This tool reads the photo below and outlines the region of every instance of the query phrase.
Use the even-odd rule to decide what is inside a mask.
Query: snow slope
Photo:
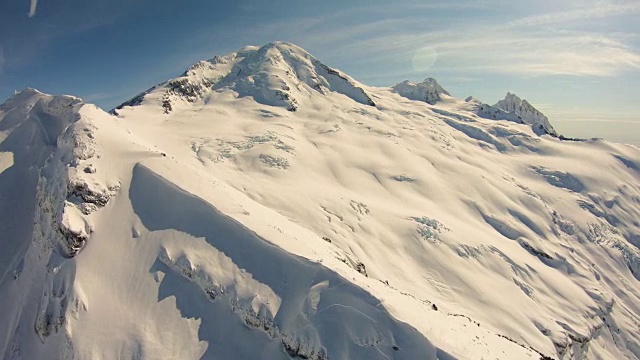
[[[393,89],[369,87],[322,63],[297,46],[274,42],[195,64],[178,78],[153,87],[109,114],[74,97],[44,95],[28,88],[0,105],[0,303],[0,353],[3,359],[197,359],[201,358],[424,359],[609,359],[640,358],[640,151],[635,147],[601,141],[567,141],[535,131],[530,125],[478,117],[476,104],[449,97],[434,104],[408,98]]]

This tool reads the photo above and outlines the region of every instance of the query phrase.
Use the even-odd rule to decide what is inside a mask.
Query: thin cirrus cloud
[[[605,35],[583,32],[546,30],[535,32],[516,32],[493,28],[433,32],[425,34],[410,33],[390,36],[375,36],[352,43],[341,48],[343,52],[354,54],[372,61],[392,60],[394,58],[411,58],[423,48],[431,48],[437,55],[436,67],[440,70],[453,70],[471,73],[496,73],[527,76],[562,75],[587,76],[615,76],[626,72],[640,69],[640,54],[621,41]]]
[[[497,32],[491,33],[490,37],[473,37],[464,41],[452,41],[455,35],[448,39],[442,39],[434,44],[440,55],[453,61],[460,58],[465,58],[468,64],[458,67],[479,71],[487,71],[528,76],[557,75],[592,76],[615,76],[627,71],[640,69],[640,55],[622,42],[604,35],[575,32],[542,31],[536,34],[513,34]]]
[[[398,23],[402,23],[402,18],[377,24],[377,31],[372,31],[370,24],[332,26],[333,39],[334,43],[342,37],[346,40],[356,35],[369,34],[364,38],[359,38],[355,41],[343,41],[343,45],[334,51],[364,58],[363,62],[390,61],[399,58],[412,59],[425,47],[437,58],[433,69],[445,71],[452,70],[469,74],[481,74],[492,73],[528,77],[560,75],[606,77],[617,76],[626,72],[640,70],[640,52],[632,46],[638,34],[631,32],[595,32],[588,27],[588,20],[598,18],[613,22],[617,16],[640,13],[640,3],[635,4],[610,5],[521,18],[509,22],[505,25],[492,23],[459,24],[446,30],[434,29],[420,31],[409,25],[399,30]],[[578,26],[571,30],[562,29],[562,24],[570,21],[586,23],[584,27]],[[307,41],[314,39],[313,33],[306,35]],[[319,40],[324,39],[326,34],[318,34]]]
[[[605,4],[590,6],[583,8],[547,14],[529,16],[508,22],[508,25],[513,27],[524,26],[535,26],[567,23],[586,20],[598,19],[621,16],[626,16],[640,14],[640,2],[616,4]]]

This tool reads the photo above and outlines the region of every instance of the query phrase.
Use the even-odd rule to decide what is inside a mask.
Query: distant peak
[[[282,60],[288,63],[306,62],[308,59],[319,63],[319,61],[304,49],[296,45],[289,43],[280,41],[276,41],[264,45],[251,52],[253,54],[247,54],[254,59],[258,58],[258,61],[266,61],[272,63]]]
[[[504,99],[499,101],[494,105],[506,111],[513,112],[519,115],[522,113],[529,112],[538,116],[544,117],[544,115],[532,105],[528,101],[521,98],[515,94],[508,91]]]
[[[358,82],[345,74],[324,64],[299,46],[284,41],[274,41],[259,47],[253,46],[246,46],[235,52],[224,56],[217,56],[207,61],[201,61],[191,66],[181,77],[167,81],[142,93],[112,110],[113,114],[124,107],[141,105],[150,94],[154,94],[151,98],[161,105],[165,114],[171,113],[175,106],[198,102],[213,91],[233,90],[240,97],[252,97],[254,101],[265,105],[283,107],[290,111],[296,111],[307,98],[318,95],[327,96],[333,93],[342,94],[363,105],[376,106],[371,97]]]
[[[246,46],[242,48],[238,51],[238,54],[251,53],[256,53],[262,56],[268,55],[271,51],[285,52],[290,53],[295,53],[309,55],[307,51],[300,47],[294,44],[286,42],[280,41],[274,41],[261,46]]]
[[[17,91],[16,94],[44,94],[44,93],[34,88],[28,87],[27,87],[20,91]]]
[[[435,78],[429,77],[427,78],[425,78],[422,83],[433,84],[438,84],[437,80]]]
[[[524,100],[514,93],[512,93],[508,91],[504,99],[506,101],[514,101],[521,102]]]
[[[505,98],[499,101],[493,106],[485,104],[479,104],[478,115],[485,118],[510,121],[527,124],[531,125],[533,130],[538,134],[549,134],[555,136],[556,132],[546,116],[543,114],[527,101],[522,99],[514,93],[507,92]]]
[[[423,101],[433,105],[442,99],[442,95],[450,96],[449,92],[442,87],[437,81],[436,79],[429,77],[419,83],[415,84],[407,80],[404,81],[392,87],[393,91],[406,98],[412,100]]]
[[[261,47],[266,48],[271,48],[269,47],[278,48],[293,48],[301,50],[306,52],[305,50],[294,44],[288,42],[282,41],[274,41],[266,44]]]
[[[34,88],[28,87],[16,92],[10,97],[9,97],[5,103],[10,103],[8,102],[17,103],[27,101],[30,99],[35,99],[44,97],[57,98],[65,98],[76,103],[83,100],[75,96],[69,95],[51,95],[40,91]]]
[[[46,94],[34,88],[28,87],[22,90],[18,91],[17,90],[11,98],[23,98],[30,97],[36,95],[46,95]]]

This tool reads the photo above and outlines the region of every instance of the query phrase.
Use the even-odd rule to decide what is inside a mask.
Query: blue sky
[[[289,41],[301,46],[329,65],[340,69],[368,85],[388,86],[406,79],[418,81],[433,76],[455,96],[464,98],[470,95],[493,104],[509,90],[527,99],[549,116],[554,126],[569,136],[604,136],[614,140],[640,143],[640,0],[529,0],[431,1],[338,1],[276,0],[268,2],[253,0],[225,1],[205,0],[4,0],[0,2],[0,98],[7,98],[14,90],[30,86],[45,92],[74,94],[108,109],[153,85],[178,75],[193,62],[237,50],[245,45],[259,45],[276,40]]]

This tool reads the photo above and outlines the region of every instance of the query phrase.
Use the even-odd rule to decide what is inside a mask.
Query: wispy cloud
[[[446,14],[451,18],[426,19],[417,15],[420,11],[391,14],[380,19],[354,23],[352,8],[340,13],[296,20],[278,21],[261,27],[261,33],[283,34],[283,29],[297,28],[297,32],[289,36],[288,40],[320,53],[326,61],[353,59],[364,67],[404,63],[408,74],[413,72],[417,78],[432,70],[438,71],[460,72],[459,76],[472,77],[483,74],[502,74],[529,77],[561,75],[606,77],[621,75],[626,72],[640,70],[640,51],[632,45],[638,42],[638,34],[628,32],[598,31],[588,26],[588,20],[610,18],[623,15],[640,14],[640,2],[615,2],[586,0],[578,3],[580,7],[554,13],[524,17],[507,22],[487,21],[478,18],[474,21],[461,21],[454,11]],[[435,60],[434,66],[416,66],[416,60],[427,48],[429,56],[429,65]],[[373,14],[379,9],[374,6],[365,10]],[[489,0],[485,0],[481,5],[486,8],[492,4]],[[374,77],[382,78],[387,77],[385,73]],[[572,27],[563,26],[573,21]],[[434,5],[424,4],[428,9]],[[465,3],[462,7],[472,6]]]
[[[629,44],[636,41],[637,34],[611,32],[607,33],[584,30],[560,30],[546,26],[532,26],[537,23],[543,24],[543,19],[531,18],[524,23],[533,25],[522,27],[489,24],[485,25],[450,26],[456,30],[430,31],[415,30],[415,26],[402,26],[403,19],[395,19],[366,24],[342,26],[336,25],[331,27],[331,31],[316,35],[312,33],[305,37],[305,41],[323,47],[329,37],[332,45],[323,53],[330,57],[360,59],[362,65],[387,62],[399,62],[401,58],[409,60],[419,55],[423,48],[429,48],[436,58],[434,70],[455,71],[465,76],[494,73],[526,77],[562,75],[608,77],[640,70],[640,51]],[[595,16],[591,13],[570,14],[573,19]],[[639,3],[623,7],[629,11],[640,8]],[[404,24],[418,25],[416,19],[409,19]],[[617,9],[604,12],[610,15],[623,10]],[[554,19],[566,18],[570,15],[562,15]],[[405,61],[409,67],[411,61]]]
[[[29,9],[28,17],[31,18],[35,16],[37,8],[37,4],[38,0],[31,0],[30,5],[30,11]]]
[[[539,15],[529,16],[511,21],[507,24],[512,27],[523,26],[535,26],[555,24],[562,24],[579,21],[622,16],[634,15],[640,13],[640,1],[635,3],[617,4],[603,4],[588,6],[582,8],[565,11]]]
[[[473,37],[465,41],[454,41],[455,36],[438,41],[434,45],[439,51],[440,56],[449,59],[451,63],[458,63],[455,58],[464,58],[467,64],[460,66],[469,70],[486,71],[533,76],[548,75],[605,76],[615,76],[627,71],[640,69],[640,54],[618,40],[603,35],[580,32],[565,32],[541,31],[537,33],[520,34],[493,32],[489,37]]]

